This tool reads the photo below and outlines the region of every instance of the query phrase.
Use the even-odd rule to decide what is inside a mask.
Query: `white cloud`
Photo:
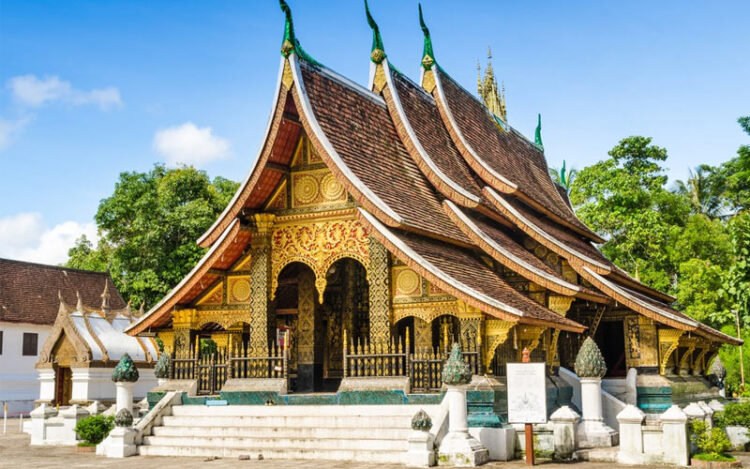
[[[66,221],[48,229],[40,213],[21,213],[19,214],[0,218],[0,257],[54,265],[62,263],[68,260],[67,252],[73,246],[76,239],[85,234],[95,246],[98,239],[96,227],[92,222],[82,224],[74,221]]]
[[[215,160],[228,156],[229,150],[229,141],[215,135],[209,126],[200,128],[191,122],[187,122],[182,124],[157,131],[154,136],[153,145],[154,149],[164,157],[169,164],[176,164],[181,163],[196,166],[200,166]]]
[[[87,91],[74,88],[70,82],[62,80],[56,76],[50,76],[42,78],[29,74],[30,75],[17,76],[8,80],[7,85],[16,101],[24,105],[32,107],[40,107],[46,104],[58,101],[69,103],[75,105],[85,105],[89,104],[98,106],[102,111],[121,106],[122,102],[118,88],[108,87]]]
[[[25,117],[14,120],[8,120],[0,117],[0,151],[9,146],[17,134],[23,130],[30,120],[31,118]]]

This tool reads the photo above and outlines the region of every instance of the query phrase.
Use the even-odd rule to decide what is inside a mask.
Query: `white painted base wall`
[[[114,402],[116,395],[116,385],[111,379],[114,368],[71,368],[72,394],[71,399],[72,403],[85,404],[96,400],[103,402]],[[37,397],[41,400],[51,402],[55,396],[55,370],[44,369],[38,371]],[[143,399],[149,391],[158,385],[153,369],[143,368],[139,370],[139,380],[134,384],[133,394],[136,401]]]
[[[8,412],[15,415],[22,412],[28,414],[34,407],[34,401],[38,398],[39,388],[38,376],[35,366],[39,358],[38,354],[51,330],[51,326],[43,326],[32,324],[0,322],[0,329],[3,333],[3,343],[0,355],[0,405],[4,402],[8,404]],[[23,334],[25,333],[38,333],[37,354],[32,356],[26,356],[22,355],[23,347]]]

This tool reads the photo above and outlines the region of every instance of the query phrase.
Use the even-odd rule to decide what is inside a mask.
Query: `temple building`
[[[77,405],[85,406],[97,401],[102,404],[112,404],[115,399],[115,388],[111,380],[113,370],[124,354],[128,354],[140,369],[140,378],[135,388],[135,397],[143,399],[148,391],[158,384],[153,369],[158,358],[159,348],[154,338],[133,337],[124,333],[124,329],[134,322],[137,315],[132,312],[129,304],[117,309],[112,308],[108,282],[105,282],[101,306],[86,306],[79,292],[75,292],[76,304],[68,304],[60,292],[58,314],[48,336],[42,346],[39,360],[36,365],[39,384],[38,403],[59,406]]]
[[[551,180],[539,131],[533,142],[508,124],[504,98],[493,75],[479,83],[481,98],[468,91],[439,64],[427,26],[422,22],[424,40],[418,81],[410,79],[390,62],[375,20],[367,14],[373,32],[369,85],[362,86],[326,67],[301,48],[288,7],[282,2],[286,17],[276,89],[263,143],[253,167],[222,214],[197,242],[208,250],[194,268],[156,305],[125,330],[132,335],[158,336],[173,358],[173,376],[199,379],[198,393],[219,394],[226,379],[285,378],[288,393],[335,392],[351,377],[385,378],[409,377],[407,393],[440,392],[440,364],[452,342],[459,342],[476,375],[503,377],[506,363],[519,361],[524,348],[530,350],[532,361],[545,362],[552,377],[563,367],[569,370],[585,337],[594,337],[606,360],[608,379],[622,382],[631,369],[637,371],[637,403],[643,410],[662,411],[687,396],[678,392],[712,393],[705,374],[720,345],[740,343],[670,307],[675,298],[640,283],[603,256],[595,245],[605,241],[577,218],[564,190]],[[200,340],[209,338],[219,346],[214,364],[221,369],[207,378],[181,366],[197,357]]]
[[[112,309],[121,309],[127,306],[112,283],[108,273],[90,271],[4,259],[0,259],[0,403],[6,403],[11,416],[30,412],[39,396],[39,382],[35,366],[58,315],[61,294],[63,302],[76,305],[78,295],[86,305],[100,305],[105,286],[109,285],[109,304]]]

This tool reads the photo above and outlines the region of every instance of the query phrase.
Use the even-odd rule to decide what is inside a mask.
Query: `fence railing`
[[[197,379],[198,394],[216,394],[224,385],[228,378],[281,378],[288,379],[288,352],[287,347],[280,347],[276,344],[262,352],[264,356],[256,356],[253,350],[239,344],[228,347],[219,347],[214,351],[201,353],[198,340],[196,346],[189,349],[173,352],[170,368],[170,378],[175,379]]]
[[[344,333],[344,342],[343,359],[344,377],[361,377],[406,376],[408,368],[409,348],[408,334],[406,339],[392,338],[390,342],[385,341],[372,343],[368,340],[350,341],[345,330]]]
[[[406,376],[410,378],[411,391],[416,392],[440,392],[442,385],[442,370],[450,352],[449,348],[436,348],[428,347],[418,348],[411,354],[408,329],[405,338],[392,338],[390,342],[380,342],[372,343],[366,340],[354,341],[349,340],[344,333],[344,377],[373,377]],[[473,374],[482,374],[481,364],[480,347],[474,340],[465,339],[461,341],[463,358],[469,365]]]

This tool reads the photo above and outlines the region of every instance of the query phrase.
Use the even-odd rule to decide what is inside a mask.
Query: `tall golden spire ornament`
[[[505,97],[505,89],[504,84],[499,89],[497,80],[494,74],[492,63],[492,54],[491,49],[488,45],[487,66],[484,73],[484,77],[482,77],[481,68],[477,61],[478,81],[478,93],[483,102],[490,112],[507,124],[507,111]]]

